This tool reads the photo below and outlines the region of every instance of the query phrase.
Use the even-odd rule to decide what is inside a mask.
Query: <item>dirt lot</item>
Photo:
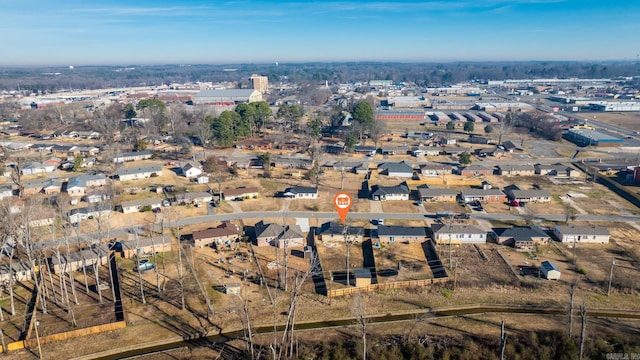
[[[640,113],[636,112],[606,112],[602,113],[597,113],[597,115],[591,115],[596,116],[596,120],[602,122],[634,131],[640,131]]]

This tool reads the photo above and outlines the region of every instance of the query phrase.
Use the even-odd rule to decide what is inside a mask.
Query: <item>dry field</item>
[[[605,112],[595,115],[597,121],[606,123],[634,131],[640,131],[640,112]]]

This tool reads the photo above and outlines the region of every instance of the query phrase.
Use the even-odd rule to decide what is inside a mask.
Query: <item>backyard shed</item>
[[[371,270],[366,268],[357,268],[353,270],[355,281],[355,286],[358,287],[362,287],[370,285],[372,280]]]
[[[540,270],[545,278],[549,280],[559,280],[561,276],[561,272],[559,268],[553,263],[550,261],[543,261],[540,266]]]

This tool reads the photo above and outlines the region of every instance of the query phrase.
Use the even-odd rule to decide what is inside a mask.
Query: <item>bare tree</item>
[[[363,345],[363,360],[366,360],[367,356],[367,326],[368,322],[367,318],[365,301],[360,293],[354,294],[351,310],[355,317],[357,327],[359,328]]]
[[[279,344],[273,344],[272,350],[278,348],[277,356],[273,357],[276,359],[281,359],[287,352],[287,348],[289,351],[288,358],[292,358],[293,342],[293,338],[298,301],[302,292],[302,288],[305,282],[309,277],[320,273],[320,263],[316,254],[310,259],[309,268],[304,272],[296,271],[293,288],[290,295],[289,307],[287,312],[287,316],[284,327],[281,340]],[[274,310],[277,304],[274,301]],[[274,319],[274,328],[275,326],[275,317]]]

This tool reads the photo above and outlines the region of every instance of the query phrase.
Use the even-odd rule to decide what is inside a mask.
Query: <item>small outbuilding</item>
[[[353,270],[355,281],[355,286],[358,287],[364,287],[372,284],[372,279],[371,270],[366,268],[357,268]]]
[[[561,275],[561,271],[560,270],[555,264],[550,261],[544,261],[541,263],[540,270],[541,272],[544,277],[549,280],[560,280]]]
[[[227,294],[240,295],[241,293],[241,284],[239,283],[231,283],[225,285],[225,293]]]

